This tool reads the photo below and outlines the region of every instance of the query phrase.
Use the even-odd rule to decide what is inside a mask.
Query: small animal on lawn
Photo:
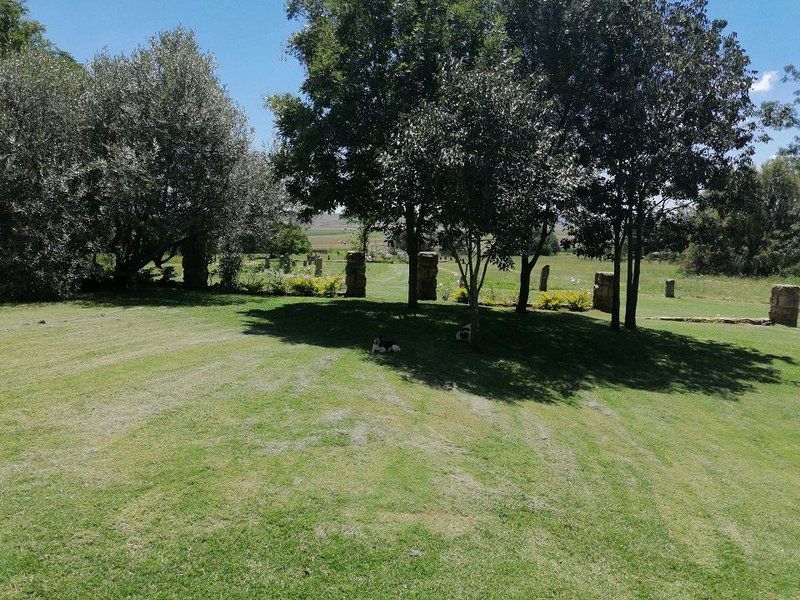
[[[460,328],[460,329],[456,334],[456,340],[461,341],[470,342],[471,338],[472,329],[471,328],[471,324],[466,324]]]
[[[375,353],[400,352],[401,350],[400,346],[398,342],[385,339],[381,336],[374,337],[372,348],[372,352]]]

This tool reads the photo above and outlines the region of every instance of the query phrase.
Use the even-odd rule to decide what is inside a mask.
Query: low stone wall
[[[345,278],[346,292],[345,296],[352,297],[366,297],[366,270],[365,253],[358,251],[349,251],[346,256]]]
[[[800,311],[800,286],[788,285],[775,285],[772,289],[769,317],[774,323],[791,327],[798,327],[798,314]]]
[[[614,282],[614,274],[607,272],[597,272],[595,275],[595,280],[593,300],[593,308],[602,312],[611,313],[612,309]]]
[[[432,252],[420,252],[418,256],[417,273],[417,294],[418,300],[437,300],[438,253]]]

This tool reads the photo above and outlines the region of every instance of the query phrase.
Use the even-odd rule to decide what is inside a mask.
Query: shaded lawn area
[[[602,315],[484,312],[482,352],[475,353],[454,336],[467,317],[463,305],[426,304],[413,316],[401,304],[368,300],[305,300],[143,290],[137,295],[90,296],[74,302],[0,306],[0,597],[133,598],[356,598],[791,598],[800,592],[796,557],[800,554],[800,372],[797,330],[646,322],[637,335],[610,332]],[[377,333],[400,340],[400,355],[374,356],[367,351]]]
[[[480,351],[475,351],[454,338],[465,316],[464,307],[435,304],[424,305],[417,315],[410,315],[403,304],[362,301],[289,303],[270,309],[249,309],[242,312],[247,318],[247,334],[276,336],[286,341],[327,347],[368,348],[373,337],[380,334],[401,344],[402,353],[372,356],[373,360],[399,370],[412,379],[437,388],[457,387],[480,396],[510,402],[533,400],[540,402],[571,401],[577,392],[597,386],[660,392],[695,392],[735,399],[739,394],[754,389],[755,383],[776,383],[780,380],[774,362],[796,363],[792,357],[770,355],[720,341],[703,340],[673,332],[644,329],[635,334],[611,331],[606,322],[573,313],[532,313],[522,316],[506,311],[486,311]]]

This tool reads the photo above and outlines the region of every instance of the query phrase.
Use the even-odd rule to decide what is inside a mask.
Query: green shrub
[[[302,275],[288,275],[286,278],[286,286],[288,295],[295,296],[313,296],[317,295],[317,287],[313,277]]]
[[[220,286],[224,289],[231,289],[235,287],[238,277],[243,265],[243,258],[241,254],[237,252],[223,252],[219,258],[219,270]]]
[[[591,297],[587,291],[576,291],[561,290],[550,292],[542,292],[534,306],[535,309],[552,311],[563,310],[567,310],[575,312],[584,312],[589,310],[592,305]]]
[[[265,287],[265,279],[261,272],[256,268],[246,268],[239,278],[239,286],[244,292],[252,294],[269,293]]]
[[[458,303],[465,304],[469,304],[469,293],[467,289],[460,287],[453,295],[453,300]]]
[[[342,286],[343,279],[342,276],[324,276],[322,277],[316,278],[317,290],[319,296],[326,297],[334,297]]]

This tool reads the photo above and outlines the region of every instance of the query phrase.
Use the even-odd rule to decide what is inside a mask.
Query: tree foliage
[[[550,126],[550,105],[537,94],[537,80],[516,78],[513,61],[508,60],[472,67],[463,61],[456,61],[442,72],[441,96],[434,102],[425,103],[408,121],[406,127],[397,134],[393,150],[385,159],[387,178],[398,196],[413,195],[438,199],[431,220],[437,224],[442,245],[455,259],[467,288],[472,316],[472,342],[477,345],[479,332],[478,301],[489,263],[509,269],[512,255],[519,251],[519,223],[542,205],[542,194],[550,183],[555,194],[560,186],[569,187],[576,177],[572,156],[552,152],[556,133]]]
[[[306,216],[343,207],[346,216],[364,220],[381,220],[389,230],[398,223],[382,214],[376,189],[382,175],[380,159],[396,130],[421,103],[437,96],[437,74],[447,56],[466,58],[477,55],[497,28],[488,27],[497,16],[487,0],[291,0],[288,4],[288,16],[302,20],[303,28],[290,39],[289,48],[307,72],[299,95],[274,96],[270,100],[281,142],[275,155],[277,175],[285,178],[289,196],[302,205]],[[400,218],[409,218],[403,226],[409,255],[409,305],[416,306],[416,257],[422,230],[418,230],[410,200]]]
[[[0,297],[17,299],[61,296],[74,292],[87,271],[89,255],[94,248],[92,230],[97,224],[97,203],[91,192],[90,156],[86,152],[86,101],[87,79],[83,71],[46,52],[30,51],[11,55],[0,61]]]
[[[89,67],[93,83],[90,111],[92,118],[91,138],[100,174],[98,193],[108,221],[108,244],[116,258],[115,276],[121,285],[128,284],[140,268],[153,259],[157,264],[181,248],[201,272],[198,285],[203,286],[202,271],[213,251],[213,242],[223,231],[225,210],[232,187],[231,174],[245,155],[249,143],[244,114],[231,100],[218,78],[213,57],[200,51],[195,36],[181,28],[152,37],[148,46],[138,49],[130,56],[99,55]]]
[[[800,158],[780,157],[765,164],[761,169],[743,168],[734,173],[723,190],[704,195],[694,219],[691,235],[692,243],[686,254],[686,265],[692,271],[702,273],[718,273],[741,276],[763,276],[784,273],[800,274]]]

